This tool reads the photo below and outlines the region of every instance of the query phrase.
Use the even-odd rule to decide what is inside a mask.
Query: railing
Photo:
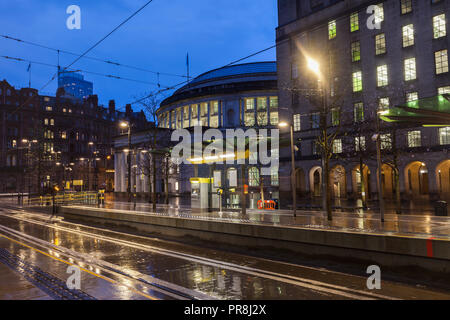
[[[51,206],[55,205],[59,206],[82,205],[99,205],[99,200],[103,200],[103,195],[96,192],[80,192],[78,193],[65,193],[54,195],[56,196],[49,195],[34,197],[30,198],[28,204],[31,206]]]

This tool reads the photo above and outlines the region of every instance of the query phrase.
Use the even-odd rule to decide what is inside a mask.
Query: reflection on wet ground
[[[83,273],[82,290],[98,299],[147,299],[146,295],[160,299],[169,299],[173,298],[140,281],[146,277],[156,279],[219,299],[359,299],[376,298],[387,299],[391,297],[433,299],[449,299],[450,295],[443,293],[383,281],[383,290],[373,294],[366,289],[366,278],[315,268],[288,264],[198,247],[101,229],[70,222],[57,218],[52,220],[46,215],[14,211],[0,214],[0,246],[62,279],[67,279],[66,269],[68,265],[43,255],[36,251],[5,239],[2,235],[9,228],[33,238],[26,238],[31,247],[38,247],[45,252],[81,266],[91,273]],[[43,248],[39,239],[49,242],[48,248]],[[5,298],[5,292],[0,287],[0,299]],[[113,272],[104,266],[111,266],[115,271]],[[112,280],[107,282],[103,277]]]
[[[343,213],[333,212],[333,221],[329,221],[324,213],[313,211],[298,211],[296,217],[292,217],[292,211],[286,210],[269,211],[255,210],[247,209],[247,213],[244,217],[240,212],[210,212],[196,213],[185,207],[180,208],[169,206],[158,205],[156,212],[153,212],[152,205],[144,203],[137,203],[135,208],[133,203],[121,202],[108,202],[103,209],[133,211],[143,214],[154,214],[180,218],[210,220],[240,223],[251,223],[282,226],[322,229],[329,229],[353,232],[382,233],[401,235],[433,236],[443,238],[450,238],[450,217],[440,217],[412,215],[405,215],[389,214],[385,215],[385,223],[381,222],[380,215],[375,213]]]

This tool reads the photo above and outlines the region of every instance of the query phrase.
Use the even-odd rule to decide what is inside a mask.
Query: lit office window
[[[392,149],[392,139],[391,134],[381,134],[380,137],[381,145],[381,149],[384,150],[388,150]]]
[[[250,168],[249,169],[249,174],[248,172],[249,178],[249,186],[259,186],[260,182],[260,178],[259,169],[256,167],[252,167]]]
[[[383,97],[385,98],[379,98],[379,103],[378,103],[380,111],[381,110],[385,110],[389,108],[390,103],[390,99],[387,97]]]
[[[177,111],[173,110],[171,112],[171,129],[176,129],[176,112]]]
[[[277,112],[270,112],[270,124],[276,126],[274,125],[278,125],[279,121],[279,113]]]
[[[269,98],[270,116],[270,124],[273,125],[278,125],[279,121],[278,106],[278,97],[271,97]]]
[[[193,104],[195,105],[191,105],[191,120],[190,125],[193,126],[197,126],[199,125],[198,116],[198,104]]]
[[[409,131],[408,134],[407,138],[408,140],[408,147],[412,148],[417,147],[421,147],[421,131],[417,130],[415,131]]]
[[[406,47],[413,46],[415,42],[414,35],[414,28],[413,24],[409,24],[411,25],[404,26],[402,29],[402,35],[403,43],[403,47]]]
[[[354,72],[352,76],[353,80],[353,92],[357,92],[362,91],[363,87],[362,78],[362,72],[360,71],[356,72]]]
[[[244,118],[245,126],[250,127],[255,125],[255,112],[254,114],[255,106],[255,99],[253,98],[249,98],[245,99],[245,109]]]
[[[258,125],[261,126],[266,126],[268,123],[268,119],[267,102],[267,98],[265,97],[258,97],[257,100],[257,113]]]
[[[217,128],[219,127],[219,102],[217,101],[212,101],[210,104],[210,114],[211,112],[210,119],[210,127]]]
[[[380,23],[384,21],[384,7],[383,3],[381,3],[376,5],[375,14],[375,23]]]
[[[385,65],[377,67],[377,86],[380,87],[388,85],[388,74],[387,65]]]
[[[412,93],[407,93],[406,96],[406,102],[410,102],[415,101],[419,99],[418,94],[418,92],[410,92]]]
[[[329,38],[330,40],[336,38],[337,34],[337,29],[336,22],[335,20],[328,22],[328,28]]]
[[[356,62],[361,60],[361,56],[360,41],[354,41],[356,42],[352,42],[351,47],[352,58],[352,62]]]
[[[176,117],[177,121],[176,126],[177,129],[181,129],[182,127],[182,109],[181,107],[177,109],[176,113]]]
[[[450,127],[446,127],[444,128],[440,128],[439,131],[439,141],[440,145],[449,145],[450,143]]]
[[[355,123],[359,122],[363,122],[364,120],[364,107],[362,102],[359,102],[354,104],[354,121]]]
[[[188,106],[184,106],[183,109],[183,128],[188,128],[190,125],[190,107]]]
[[[435,56],[436,74],[448,73],[447,72],[449,71],[448,62],[448,51],[446,50],[443,50],[435,52]]]
[[[361,137],[355,137],[355,150],[356,152],[365,151],[366,149],[366,140],[364,136],[359,136]]]
[[[279,168],[274,166],[275,167],[271,167],[271,185],[274,186],[279,186]]]
[[[378,55],[386,53],[386,43],[385,34],[383,33],[376,36],[375,39],[376,55]]]
[[[446,94],[450,94],[450,86],[444,86],[446,87],[442,87],[438,88],[438,93],[439,95]]]
[[[209,125],[208,116],[209,116],[208,109],[208,103],[201,103],[200,105],[200,109],[201,125],[203,126],[207,126]]]
[[[293,119],[293,123],[294,125],[293,130],[297,132],[301,130],[301,115],[299,114],[294,114]]]
[[[443,14],[433,17],[433,29],[434,39],[436,39],[447,36],[446,35],[446,18],[445,14]]]
[[[416,73],[416,59],[414,58],[408,58],[410,59],[405,59],[404,64],[405,72],[404,77],[405,75],[405,81],[415,80],[417,76]]]
[[[354,32],[359,30],[359,17],[358,12],[357,12],[350,14],[350,26],[351,32]]]
[[[406,14],[412,12],[412,0],[401,0],[401,12],[402,14]]]
[[[342,145],[342,140],[340,139],[335,139],[333,142],[333,153],[338,154],[342,153],[343,152]]]

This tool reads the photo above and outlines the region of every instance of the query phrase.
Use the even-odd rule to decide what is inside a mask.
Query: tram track
[[[218,268],[241,273],[251,276],[282,282],[320,292],[329,295],[335,295],[350,299],[360,299],[367,300],[378,299],[391,300],[397,298],[379,294],[332,284],[310,279],[289,275],[274,272],[235,264],[180,252],[164,249],[116,238],[80,230],[75,230],[62,226],[49,225],[49,224],[30,218],[27,212],[28,217],[20,217],[2,214],[0,216],[5,216],[30,223],[53,229],[77,234],[96,239],[121,245],[132,248],[164,255]],[[80,225],[84,228],[94,231],[97,228]],[[65,224],[79,226],[68,222],[62,222]],[[127,274],[133,273],[135,271],[128,270]],[[111,233],[119,233],[117,232],[111,231]],[[105,266],[103,261],[101,265]],[[23,212],[19,211],[23,216]]]

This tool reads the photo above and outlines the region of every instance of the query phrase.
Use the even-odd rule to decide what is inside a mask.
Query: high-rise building
[[[422,1],[412,0],[278,0],[279,14],[279,26],[277,30],[277,53],[280,108],[280,119],[294,124],[296,140],[301,139],[300,156],[296,158],[298,194],[306,196],[319,196],[322,191],[322,171],[320,146],[317,142],[322,120],[318,110],[323,92],[325,104],[329,107],[326,122],[330,133],[335,133],[330,170],[331,192],[335,198],[355,198],[363,194],[377,198],[377,180],[376,145],[372,138],[378,131],[376,125],[379,111],[420,99],[432,97],[450,92],[450,77],[448,60],[449,40],[449,0]],[[450,127],[419,127],[413,124],[388,124],[380,121],[383,163],[382,172],[382,186],[386,197],[394,197],[399,190],[403,197],[413,199],[436,197],[445,198],[450,197]],[[315,71],[320,72],[320,83]]]
[[[58,73],[58,89],[63,88],[66,94],[67,95],[72,96],[78,99],[85,99],[92,95],[93,95],[93,83],[88,81],[84,80],[84,76],[80,74],[75,72],[66,71],[62,71]]]

